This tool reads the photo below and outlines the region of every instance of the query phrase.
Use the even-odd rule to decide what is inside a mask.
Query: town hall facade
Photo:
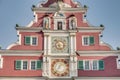
[[[32,6],[32,10],[34,13],[34,20],[30,22],[31,23],[26,26],[21,26],[17,24],[16,25],[17,34],[18,38],[18,41],[8,46],[9,47],[5,50],[0,50],[0,80],[119,80],[120,78],[120,52],[119,50],[115,50],[108,44],[102,41],[101,40],[101,36],[104,29],[104,25],[96,26],[90,25],[86,19],[87,7],[86,5],[82,6],[80,3],[73,0],[46,0],[43,2],[39,3],[39,5],[34,5]]]

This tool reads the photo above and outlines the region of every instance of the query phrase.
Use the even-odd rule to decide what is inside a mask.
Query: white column
[[[49,35],[47,38],[47,45],[48,49],[47,47],[48,51],[47,53],[50,54],[51,52],[51,39]]]
[[[75,53],[76,49],[76,37],[77,36],[73,35],[73,53]]]
[[[48,47],[49,41],[49,37],[48,39],[49,35],[48,33],[44,33],[44,50],[43,63],[43,76],[48,76],[49,75],[48,70],[49,72],[49,68],[48,65],[49,67],[49,62],[48,58],[47,54],[48,56],[49,45]]]
[[[48,54],[49,46],[48,47],[49,43],[49,33],[44,33],[44,55],[47,55]]]
[[[75,33],[70,33],[70,52],[72,56],[75,52],[76,48],[76,40]]]
[[[77,68],[77,58],[78,57],[74,56],[73,61],[74,69],[73,70],[73,74],[74,72],[73,76],[77,76],[78,75]]]
[[[47,76],[46,69],[46,57],[44,55],[43,60],[43,71],[42,75],[45,76]]]
[[[73,71],[74,67],[73,62],[73,58],[74,57],[70,56],[70,66],[69,64],[70,68],[70,74],[71,78],[73,75]]]
[[[47,48],[46,50],[47,46],[46,48],[47,41],[47,37],[45,36],[44,36],[44,55],[46,55],[47,51],[46,52]]]
[[[74,36],[70,35],[70,54],[73,54],[73,37]]]

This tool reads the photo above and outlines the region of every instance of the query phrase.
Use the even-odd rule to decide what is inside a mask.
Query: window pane
[[[27,61],[23,61],[23,70],[27,70],[27,66],[28,67]]]
[[[98,61],[93,61],[93,70],[98,70]]]
[[[84,45],[89,45],[89,38],[88,37],[84,37],[83,41],[84,39]]]
[[[89,70],[89,65],[90,67],[89,61],[85,61],[85,70]]]
[[[32,37],[32,45],[37,45],[37,38],[36,37]]]
[[[21,70],[21,61],[16,61],[15,66],[16,70]]]
[[[94,37],[92,35],[90,38],[90,45],[93,45],[94,43]]]
[[[99,70],[104,70],[104,62],[105,61],[101,60],[99,62]]]
[[[35,70],[36,69],[35,64],[36,66],[36,62],[35,61],[31,61],[31,70]]]
[[[30,40],[31,42],[30,37],[31,36],[26,36],[25,39],[25,45],[30,45]]]
[[[83,69],[83,61],[79,61],[78,64],[78,69],[84,70]]]
[[[42,61],[38,60],[37,63],[37,69],[41,69],[42,65]]]

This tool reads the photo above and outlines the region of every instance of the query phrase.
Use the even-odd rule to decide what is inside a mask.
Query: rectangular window
[[[89,45],[89,38],[88,37],[84,37],[83,39],[84,41],[84,45]]]
[[[83,61],[81,60],[82,61],[78,61],[78,69],[83,70],[84,70]]]
[[[38,70],[42,68],[42,61],[40,60],[36,60],[38,61],[31,61],[31,70]]]
[[[36,68],[36,61],[31,61],[31,70],[35,70]]]
[[[90,62],[88,61],[84,61],[84,70],[90,70]]]
[[[58,22],[57,24],[58,28],[58,30],[62,30],[62,22]]]
[[[99,60],[98,64],[99,62],[99,70],[104,70],[104,61],[103,60]]]
[[[18,70],[27,70],[28,68],[28,61],[18,60],[17,60],[15,64],[15,69]]]
[[[25,39],[25,45],[30,45],[31,41],[31,40],[30,36],[26,36]]]
[[[98,61],[96,60],[94,60],[92,64],[93,71],[94,70],[98,70]]]
[[[33,46],[37,45],[37,40],[38,42],[37,37],[31,36],[25,36],[25,45],[33,45]]]
[[[22,68],[23,66],[23,70],[27,70],[28,68],[28,62],[27,61],[23,61]]]
[[[37,37],[32,37],[32,45],[37,45]]]
[[[83,42],[82,40],[84,46],[87,46],[94,45],[94,41],[95,43],[94,38],[93,36],[84,36],[83,38]]]
[[[102,60],[81,60],[79,61],[78,62],[78,69],[83,70],[104,70],[104,61]]]

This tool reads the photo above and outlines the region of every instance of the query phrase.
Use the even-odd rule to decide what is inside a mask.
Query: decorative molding
[[[5,80],[46,80],[45,77],[9,77],[5,76],[7,77],[0,77],[0,79]]]
[[[31,50],[33,51],[29,50],[30,51],[23,50],[19,51],[21,50],[0,50],[0,55],[3,56],[39,56],[43,54],[43,51],[39,51]]]
[[[116,51],[114,50],[112,51],[76,51],[76,53],[77,53],[81,56],[116,56],[120,55],[120,51]]]
[[[119,80],[120,78],[120,77],[75,77],[75,80]]]
[[[40,7],[36,7],[31,9],[33,10],[31,11],[38,12],[43,12],[43,13],[47,11],[47,13],[55,13],[57,10],[57,8],[44,8],[42,7],[38,8]],[[59,11],[64,12],[87,12],[87,9],[85,8],[70,8],[66,7],[68,8],[63,8]]]
[[[43,28],[41,27],[16,27],[16,30],[23,32],[38,32],[42,31]]]
[[[78,31],[81,32],[102,32],[104,29],[104,27],[94,27],[88,26],[90,27],[77,27]]]

